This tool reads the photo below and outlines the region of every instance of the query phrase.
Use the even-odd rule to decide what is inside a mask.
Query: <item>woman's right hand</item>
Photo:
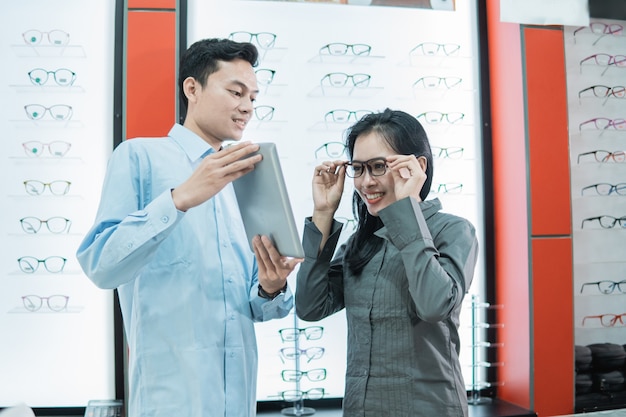
[[[332,217],[339,206],[341,198],[343,193],[346,174],[346,168],[345,161],[338,160],[334,161],[325,161],[321,164],[315,167],[312,183],[313,191],[314,210],[317,212],[327,213]]]

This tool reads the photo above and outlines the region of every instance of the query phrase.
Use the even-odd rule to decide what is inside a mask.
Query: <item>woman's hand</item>
[[[343,192],[346,175],[346,161],[337,160],[335,161],[326,161],[316,167],[314,173],[312,182],[314,206],[314,211],[312,217],[312,221],[323,235],[320,244],[320,251],[323,248],[330,234],[333,222],[334,215],[339,206]]]
[[[313,191],[314,210],[321,212],[329,212],[334,213],[339,206],[344,187],[346,172],[345,161],[335,160],[337,161],[325,161],[320,165],[316,166],[312,181]]]
[[[420,192],[427,178],[425,171],[427,162],[426,158],[422,156],[418,158],[414,155],[393,155],[386,158],[388,169],[390,170],[394,180],[394,190],[397,200],[412,196],[421,202]]]

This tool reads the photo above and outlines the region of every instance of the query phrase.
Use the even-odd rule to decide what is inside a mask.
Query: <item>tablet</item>
[[[252,249],[251,239],[257,235],[266,235],[272,240],[278,251],[283,256],[296,257],[300,258],[305,257],[297,227],[295,222],[275,143],[259,143],[260,149],[255,153],[248,155],[262,154],[263,158],[256,166],[254,170],[234,181],[233,185],[249,243]]]

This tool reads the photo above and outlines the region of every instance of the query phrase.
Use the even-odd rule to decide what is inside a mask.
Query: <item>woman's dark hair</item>
[[[183,54],[180,61],[178,82],[181,99],[186,109],[188,102],[183,90],[183,81],[189,77],[194,77],[204,88],[208,77],[219,69],[219,61],[232,61],[236,59],[242,59],[248,62],[254,67],[258,65],[258,51],[255,45],[245,42],[237,42],[227,39],[206,39],[198,41],[191,45]]]
[[[352,160],[356,141],[360,136],[376,132],[397,154],[421,156],[425,157],[427,161],[426,175],[427,179],[419,193],[421,200],[425,200],[430,191],[433,175],[433,158],[427,134],[417,118],[403,111],[387,109],[381,112],[369,114],[365,116],[347,130],[346,147],[350,160]],[[353,197],[353,213],[357,221],[357,229],[346,250],[345,260],[347,265],[353,273],[358,274],[382,245],[382,239],[374,235],[375,231],[382,227],[382,222],[379,217],[370,215],[365,204],[355,190]]]

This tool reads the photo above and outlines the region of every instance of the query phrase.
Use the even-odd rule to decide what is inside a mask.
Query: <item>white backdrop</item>
[[[228,37],[234,32],[248,32],[232,35],[235,39],[252,41],[260,47],[261,57],[258,73],[261,89],[257,104],[260,108],[256,119],[248,127],[244,139],[277,143],[295,217],[301,233],[305,217],[313,212],[310,185],[314,166],[321,160],[336,158],[325,151],[341,153],[342,147],[331,142],[343,142],[343,131],[355,121],[354,117],[362,111],[377,111],[388,107],[406,111],[417,116],[426,112],[434,112],[420,118],[434,147],[447,149],[452,157],[456,148],[463,148],[459,159],[436,158],[432,195],[440,198],[446,211],[468,218],[478,228],[480,243],[483,248],[482,166],[479,109],[477,32],[474,1],[457,2],[457,11],[443,11],[412,8],[281,2],[280,1],[189,1],[188,43],[207,37]],[[303,323],[291,315],[283,320],[260,324],[258,330],[260,362],[258,400],[281,400],[280,393],[286,390],[324,388],[326,398],[343,397],[345,365],[345,320],[342,312],[317,323]],[[323,325],[323,336],[316,340],[299,339],[299,349],[325,347],[322,357],[310,360],[304,355],[298,363],[280,357],[280,349],[294,344],[282,342],[279,329],[294,327],[302,329],[314,325]],[[462,324],[462,356],[467,384],[474,384],[471,363],[472,343],[471,310],[466,308]],[[304,377],[299,386],[281,380],[281,370],[297,367],[301,370],[327,369],[327,379],[312,382]],[[481,256],[471,292],[482,296],[484,285],[484,262]],[[350,221],[352,188],[348,186],[338,215]],[[326,45],[332,43],[354,45],[343,55],[332,55]],[[346,119],[334,120],[326,114],[334,110],[347,110]],[[344,239],[353,231],[349,224],[344,230]],[[370,47],[369,54],[362,53],[364,44]],[[273,79],[268,83],[267,75],[273,72]]]

